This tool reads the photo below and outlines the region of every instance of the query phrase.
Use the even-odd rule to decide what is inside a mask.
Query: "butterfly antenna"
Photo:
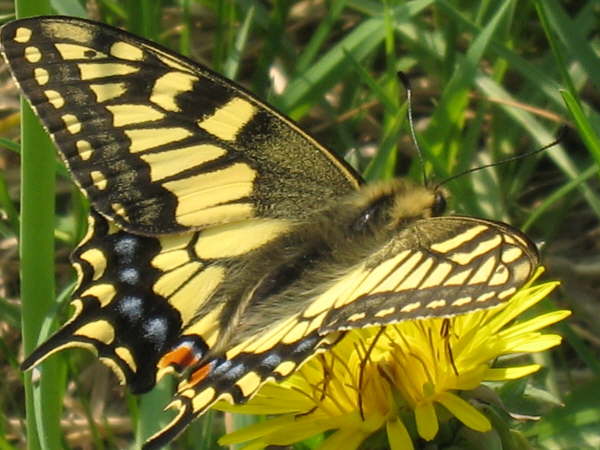
[[[457,178],[465,175],[471,173],[488,168],[497,166],[511,162],[523,159],[544,151],[562,142],[566,133],[568,126],[562,126],[558,131],[555,140],[538,149],[527,152],[501,160],[497,162],[487,164],[469,169],[446,178],[436,185],[435,190],[439,189],[443,185]]]
[[[396,74],[402,83],[406,91],[407,103],[407,116],[412,140],[417,152],[420,163],[422,170],[423,179],[423,183],[426,187],[428,185],[428,181],[425,169],[423,154],[419,144],[417,138],[415,131],[412,110],[412,88],[408,76],[403,72],[400,71]]]

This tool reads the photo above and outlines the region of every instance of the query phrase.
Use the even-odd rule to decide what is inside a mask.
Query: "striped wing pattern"
[[[157,237],[132,234],[113,224],[92,209],[87,234],[71,257],[78,274],[78,283],[71,303],[76,312],[69,322],[56,334],[34,351],[23,363],[24,368],[29,368],[54,353],[68,347],[85,347],[95,350],[102,359],[113,368],[121,380],[126,382],[135,393],[146,392],[154,386],[156,379],[169,364],[159,362],[166,353],[190,341],[190,334],[196,336],[194,349],[199,360],[206,353],[209,344],[219,337],[219,323],[214,315],[204,317],[182,336],[182,330],[192,323],[197,311],[203,308],[227,277],[231,262],[274,238],[286,229],[283,221],[256,220],[225,225],[197,232],[168,235]]]
[[[145,392],[154,386],[156,379],[156,368],[160,355],[169,349],[172,343],[179,335],[182,324],[181,314],[168,302],[168,298],[157,293],[153,287],[164,274],[150,262],[162,252],[163,244],[159,238],[134,235],[112,225],[103,217],[92,210],[87,235],[72,255],[72,262],[78,274],[78,286],[73,294],[71,303],[75,311],[71,319],[54,335],[35,350],[23,363],[23,368],[27,369],[60,350],[70,347],[82,347],[95,350],[100,358],[112,368],[122,382],[127,382],[133,392]]]
[[[292,373],[311,357],[335,345],[343,335],[343,331],[320,335],[317,330],[287,343],[277,341],[280,337],[278,332],[257,338],[265,345],[261,351],[257,351],[254,342],[246,342],[223,357],[213,359],[192,373],[189,378],[182,381],[179,385],[173,400],[167,407],[177,409],[177,414],[173,420],[144,444],[144,450],[150,450],[160,448],[168,443],[186,428],[188,424],[204,412],[217,401],[223,400],[236,404],[243,403],[253,396],[265,382],[270,380],[281,381]]]
[[[351,276],[336,284],[310,307],[303,315],[326,314],[319,331],[324,333],[347,329],[392,323],[410,319],[451,316],[467,312],[496,306],[508,300],[532,275],[538,264],[537,250],[528,238],[513,228],[501,223],[468,217],[437,217],[415,223],[411,228],[422,245],[416,248],[403,250],[376,264],[367,261]],[[336,291],[345,292],[340,296],[335,296]]]

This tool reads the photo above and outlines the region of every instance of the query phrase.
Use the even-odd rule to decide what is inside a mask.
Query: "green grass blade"
[[[22,152],[21,163],[22,171],[20,252],[21,262],[22,330],[25,354],[30,353],[38,343],[38,332],[46,314],[54,303],[54,179],[55,167],[53,147],[47,135],[26,103],[22,100]],[[61,448],[60,416],[62,405],[61,375],[64,371],[59,359],[53,358],[40,366],[44,375],[36,385],[32,384],[30,372],[25,375],[28,437],[27,441],[29,450]],[[15,2],[18,17],[47,14],[51,11],[47,1],[30,2],[24,0]]]
[[[600,167],[600,139],[587,117],[583,111],[580,102],[569,91],[561,90],[561,94],[562,94],[568,109],[584,143],[599,167]]]
[[[442,154],[453,155],[449,152],[451,143],[455,140],[454,136],[458,128],[461,128],[464,117],[465,109],[468,103],[469,90],[477,73],[477,68],[501,21],[509,10],[510,2],[503,2],[496,12],[493,18],[481,31],[477,36],[450,80],[446,85],[438,106],[431,120],[431,124],[423,135],[423,140],[426,144],[424,150],[430,155],[437,175],[444,177],[450,175],[452,161],[447,160],[442,164],[438,163]]]
[[[2,220],[0,223],[0,234],[6,237],[19,235],[20,221],[18,212],[10,196],[8,186],[4,172],[0,172],[0,210],[5,216],[5,220],[8,226]]]
[[[163,410],[172,396],[173,388],[173,380],[170,376],[160,381],[152,391],[142,395],[137,399],[138,411],[136,423],[136,447],[139,448],[143,443],[146,440],[169,422],[173,418],[174,412],[166,413]],[[169,449],[168,445],[165,449]]]
[[[318,27],[312,35],[310,40],[301,53],[295,66],[295,70],[297,73],[301,73],[307,70],[317,57],[324,43],[332,31],[339,16],[347,3],[347,0],[335,0],[331,6],[327,10],[325,18],[319,22]]]
[[[287,112],[293,118],[298,118],[306,109],[307,105],[316,103],[323,92],[336,81],[339,81],[339,73],[344,73],[349,63],[346,56],[350,52],[356,61],[360,62],[374,51],[385,38],[385,25],[382,17],[375,17],[365,20],[326,53],[307,70],[292,80],[284,93],[276,102],[280,109]],[[410,19],[432,3],[432,0],[417,0],[408,4],[397,7],[394,11],[396,27],[410,21]]]
[[[535,208],[520,228],[525,232],[531,228],[533,224],[537,221],[555,204],[561,199],[565,198],[568,194],[579,187],[582,183],[598,174],[598,167],[592,166],[564,185],[563,185],[555,192],[547,196],[542,203]]]
[[[507,114],[513,118],[514,123],[519,124],[528,133],[534,138],[538,145],[542,146],[552,142],[555,138],[552,132],[545,127],[534,115],[525,110],[511,106],[518,103],[514,97],[488,77],[481,76],[477,78],[477,83],[480,89],[488,96],[493,98],[502,100],[500,106]],[[579,176],[579,170],[562,145],[558,145],[548,150],[546,153],[571,181]],[[590,187],[585,183],[581,183],[579,187],[595,214],[600,218],[600,200]]]
[[[87,13],[84,7],[82,7],[81,2],[77,0],[51,0],[51,4],[56,13],[62,15],[74,16],[83,18],[87,17]]]
[[[575,88],[568,70],[569,66],[566,62],[566,54],[570,60],[576,61],[581,64],[584,71],[595,83],[600,82],[600,66],[598,62],[598,56],[591,45],[580,27],[568,17],[565,11],[556,0],[536,0],[535,4],[548,39],[558,63],[557,67],[570,91],[575,93]]]
[[[0,145],[6,148],[11,151],[12,151],[16,153],[20,153],[20,145],[8,139],[4,138],[0,138]]]
[[[255,8],[251,7],[247,12],[241,27],[239,28],[233,49],[228,55],[223,66],[223,75],[232,79],[236,79],[241,59],[240,58],[247,43],[248,37],[254,18]]]

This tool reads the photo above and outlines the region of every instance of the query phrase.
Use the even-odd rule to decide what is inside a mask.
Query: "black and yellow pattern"
[[[467,217],[441,217],[441,194],[400,180],[365,187],[352,169],[287,119],[232,82],[183,57],[120,30],[85,20],[63,17],[41,17],[12,22],[1,29],[2,52],[16,80],[53,139],[79,186],[90,199],[92,209],[88,234],[72,255],[79,281],[72,302],[76,312],[68,323],[24,361],[23,368],[30,368],[58,350],[72,346],[92,348],[134,392],[146,392],[165,374],[173,371],[183,376],[171,405],[180,411],[175,420],[145,445],[154,449],[174,438],[187,424],[221,398],[238,403],[250,398],[267,379],[285,379],[308,358],[336,343],[346,330],[432,316],[449,316],[497,305],[506,300],[529,279],[539,261],[535,247],[523,234],[506,224]]]

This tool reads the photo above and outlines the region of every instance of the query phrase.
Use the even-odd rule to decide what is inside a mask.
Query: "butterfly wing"
[[[356,189],[360,182],[359,176],[342,161],[301,130],[290,120],[258,100],[239,86],[204,67],[157,45],[112,27],[76,18],[54,16],[20,20],[5,25],[1,32],[2,52],[17,82],[52,137],[68,167],[96,210],[130,232],[151,235],[186,231],[257,217],[286,218],[304,217],[324,201]]]
[[[286,378],[310,358],[336,344],[344,333],[330,333],[323,337],[316,331],[293,338],[285,338],[285,332],[295,328],[294,317],[284,324],[280,324],[276,330],[265,332],[264,336],[244,342],[220,358],[216,358],[191,373],[188,379],[183,380],[179,385],[173,400],[167,407],[178,410],[175,418],[167,425],[147,441],[143,446],[144,450],[158,449],[167,444],[186,428],[188,424],[204,412],[217,401],[222,400],[237,404],[243,403],[253,396],[265,382],[272,380],[279,381]]]
[[[33,351],[23,363],[23,368],[28,369],[56,352],[69,347],[84,347],[95,351],[104,362],[114,369],[120,380],[127,383],[135,394],[145,392],[155,386],[161,357],[181,340],[181,330],[190,324],[197,312],[228,277],[232,262],[284,232],[287,226],[285,222],[266,219],[233,223],[197,232],[158,236],[145,236],[129,233],[91,209],[87,235],[74,252],[71,259],[78,275],[77,286],[72,296],[73,316],[59,331]],[[209,337],[218,334],[218,321],[198,330],[198,351],[207,352]]]
[[[504,303],[531,278],[539,263],[538,249],[523,233],[507,224],[470,217],[446,216],[417,221],[405,230],[391,246],[383,258],[379,255],[365,262],[322,294],[304,314],[305,320],[324,315],[320,329],[322,334],[334,331],[400,322],[404,320],[431,317],[448,317],[480,309],[490,308]]]

